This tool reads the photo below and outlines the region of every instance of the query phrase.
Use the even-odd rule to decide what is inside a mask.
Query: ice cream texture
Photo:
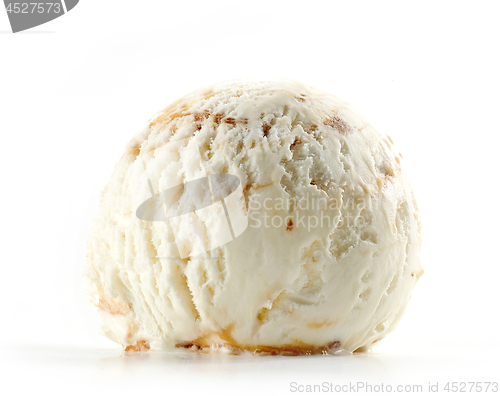
[[[379,134],[352,106],[336,97],[294,80],[273,79],[254,81],[233,81],[213,85],[184,96],[153,117],[147,126],[130,141],[101,196],[100,208],[88,240],[85,278],[91,300],[102,318],[104,335],[131,351],[181,347],[206,351],[224,350],[287,355],[367,350],[394,329],[404,313],[416,282],[423,273],[421,258],[421,222],[416,200],[406,175],[401,171],[401,157],[389,136]],[[191,195],[192,208],[168,217],[168,204],[160,199],[164,191],[206,178],[210,175],[231,175],[239,178],[239,194],[218,203],[210,202],[202,208]],[[140,218],[138,208],[153,196],[162,221]],[[180,188],[181,195],[190,189]],[[201,194],[195,188],[190,194]]]

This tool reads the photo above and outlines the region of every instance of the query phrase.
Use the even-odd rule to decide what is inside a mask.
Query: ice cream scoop
[[[103,192],[99,212],[88,240],[86,275],[89,294],[102,319],[104,334],[129,350],[168,349],[179,347],[212,351],[223,349],[268,354],[306,354],[366,350],[394,329],[402,317],[414,286],[423,271],[420,257],[421,225],[416,200],[401,166],[401,157],[388,136],[381,135],[345,101],[297,81],[296,80],[234,81],[213,85],[184,96],[156,115],[143,130],[130,141]]]

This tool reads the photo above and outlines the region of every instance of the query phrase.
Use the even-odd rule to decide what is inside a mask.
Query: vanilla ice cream
[[[177,347],[208,350],[221,349],[277,354],[302,354],[365,350],[393,330],[403,315],[414,286],[423,271],[420,257],[421,229],[419,213],[412,189],[401,167],[401,157],[390,138],[380,134],[346,102],[295,80],[233,81],[210,86],[183,97],[155,116],[146,128],[130,141],[101,197],[100,209],[88,241],[86,277],[92,302],[99,309],[105,335],[130,350],[165,349]]]

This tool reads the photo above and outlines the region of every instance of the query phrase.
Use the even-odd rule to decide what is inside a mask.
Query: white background
[[[2,187],[1,202],[2,225],[0,359],[1,386],[11,394],[138,394],[287,394],[291,391],[290,383],[306,384],[363,382],[393,384],[439,384],[441,391],[447,381],[499,381],[498,315],[500,267],[499,240],[500,76],[498,2],[407,2],[223,1],[83,0],[69,14],[23,33],[11,34],[6,12],[0,8],[0,126]],[[81,280],[85,241],[102,190],[127,141],[158,111],[180,96],[207,84],[236,77],[282,76],[296,78],[341,97],[361,109],[379,131],[389,134],[404,155],[404,166],[420,199],[424,226],[424,256],[426,272],[417,285],[409,309],[399,328],[365,356],[274,358],[141,354],[126,357],[119,347],[98,334],[99,321],[93,307],[86,303]]]

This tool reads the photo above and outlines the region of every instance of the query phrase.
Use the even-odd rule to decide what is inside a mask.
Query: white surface
[[[155,352],[140,354],[127,354],[116,350],[100,348],[50,347],[20,347],[12,354],[7,382],[20,391],[30,394],[38,389],[50,391],[56,394],[94,394],[98,395],[117,394],[229,394],[289,394],[294,387],[310,385],[360,386],[359,393],[366,394],[366,386],[391,386],[394,393],[398,386],[421,387],[422,391],[417,393],[428,393],[429,385],[437,386],[442,392],[447,383],[469,381],[486,383],[498,376],[498,367],[492,364],[484,349],[463,345],[458,349],[453,345],[440,344],[421,348],[405,347],[405,352],[387,349],[367,355],[342,356],[263,357],[178,354],[174,355]]]
[[[497,356],[499,254],[498,173],[500,62],[496,43],[500,33],[495,2],[469,4],[422,2],[416,4],[377,2],[253,2],[237,7],[235,2],[198,2],[182,3],[85,0],[65,16],[25,33],[11,35],[5,13],[0,9],[0,108],[3,244],[1,297],[3,312],[0,334],[3,344],[0,360],[3,383],[11,393],[28,394],[52,388],[55,394],[87,393],[99,386],[105,391],[119,390],[122,395],[153,386],[158,393],[244,393],[273,389],[286,395],[292,376],[338,382],[394,379],[394,383],[499,380]],[[424,255],[426,272],[417,285],[407,313],[398,329],[376,347],[373,357],[350,357],[246,360],[235,357],[202,357],[178,361],[172,357],[128,357],[96,332],[99,320],[83,298],[81,278],[85,238],[96,209],[98,196],[129,138],[156,112],[181,95],[206,84],[228,78],[279,75],[298,79],[330,92],[362,109],[379,131],[389,133],[404,156],[404,164],[421,201],[424,229]]]

